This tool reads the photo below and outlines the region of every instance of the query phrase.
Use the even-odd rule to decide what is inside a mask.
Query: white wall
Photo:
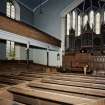
[[[32,60],[33,62],[33,49],[31,47],[29,50],[29,60]]]
[[[27,58],[27,56],[26,47],[21,46],[20,49],[20,53],[21,51],[20,56],[21,60],[26,60]]]
[[[30,56],[33,56],[32,61],[33,59],[34,63],[43,64],[43,65],[47,65],[47,54],[47,50],[41,49],[34,49],[36,48],[32,49],[31,48],[31,53],[32,55],[32,51],[33,49],[33,55]],[[51,66],[60,67],[62,63],[61,61],[62,61],[61,57],[61,53],[58,51],[48,51],[49,53],[49,57],[48,58],[49,58],[48,62],[49,60],[48,66]],[[60,55],[60,60],[57,60],[57,56],[58,52]]]
[[[21,60],[20,55],[20,46],[19,45],[15,45],[15,59],[17,60]]]
[[[19,35],[6,31],[0,29],[0,38],[4,40],[8,40],[13,41],[19,43],[26,44],[30,43],[30,45],[35,46],[41,47],[42,48],[46,48],[47,49],[48,48],[52,50],[59,50],[60,48],[56,46],[46,43],[36,40],[32,39],[33,38],[24,37],[20,35]]]
[[[21,45],[17,45],[15,46],[15,50],[16,54],[15,52],[16,55],[15,59],[18,60],[26,60],[27,55],[26,52],[26,47],[20,46]]]
[[[49,0],[42,8],[43,13],[41,14],[40,15],[39,10],[38,8],[36,12],[35,10],[34,17],[34,26],[51,35],[59,39],[61,39],[61,21],[62,17],[60,15],[63,10],[69,5],[71,4],[73,0]]]
[[[35,46],[36,46],[47,49],[53,50],[59,52],[61,55],[62,57],[61,49],[62,48],[60,48],[56,46],[55,46],[45,43],[35,40],[25,37],[12,33],[2,30],[0,30],[0,38],[6,40],[14,41],[14,42],[26,44],[29,42],[30,42],[30,45]],[[30,60],[32,60],[36,63],[47,65],[47,52],[46,50],[36,49],[30,49]],[[15,46],[17,47],[15,47],[16,53],[16,59],[19,60],[26,60],[26,50],[25,52],[26,47]],[[62,59],[60,59],[60,66],[62,62]],[[52,57],[53,58],[50,60],[54,61],[53,59],[56,59]],[[57,61],[53,62],[55,63]]]
[[[58,52],[54,51],[49,51],[49,66],[58,66],[58,62],[57,57]]]
[[[20,8],[19,4],[15,1],[14,6],[15,6],[16,16],[16,20],[20,20]]]
[[[34,47],[33,52],[33,59],[34,63],[43,64],[43,65],[47,65],[47,51],[42,49],[35,49]]]

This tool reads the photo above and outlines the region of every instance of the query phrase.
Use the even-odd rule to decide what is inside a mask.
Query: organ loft
[[[0,105],[105,105],[105,1],[103,0],[0,0]]]

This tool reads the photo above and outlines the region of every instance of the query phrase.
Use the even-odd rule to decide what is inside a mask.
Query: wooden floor
[[[105,105],[105,78],[103,77],[96,77],[79,75],[71,74],[67,74],[55,73],[51,74],[45,73],[38,73],[34,72],[30,71],[32,72],[23,72],[17,75],[5,74],[0,75],[0,87],[1,87],[0,91],[2,91],[2,89],[5,89],[7,91],[11,98],[8,98],[7,100],[3,99],[6,97],[1,97],[3,96],[0,93],[0,105],[101,105]],[[4,102],[8,102],[6,103],[4,104]],[[5,95],[6,96],[6,92]]]
[[[19,74],[13,74],[15,75],[9,74],[0,74],[0,101],[0,105],[105,105],[105,78],[103,77],[88,76],[72,74],[50,73],[52,74],[46,73],[27,72],[23,72]],[[10,96],[8,99],[5,92],[5,98],[1,93],[3,93],[2,89],[3,90],[7,90],[6,91]]]

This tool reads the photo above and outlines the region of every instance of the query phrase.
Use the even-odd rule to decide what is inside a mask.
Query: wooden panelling
[[[37,40],[50,44],[60,47],[61,45],[61,41],[49,35],[48,34],[41,31],[33,27],[21,22],[14,20],[4,16],[0,16],[0,29],[2,29],[16,34],[27,37],[32,38],[36,40]]]
[[[82,70],[83,72],[83,68],[85,64],[88,64],[89,68],[89,71],[92,71],[94,75],[98,75],[103,76],[105,75],[105,56],[103,55],[96,55],[98,56],[94,55],[93,55],[85,53],[85,54],[80,53],[78,54],[71,55],[69,54],[64,56],[63,59],[63,67],[70,70],[74,70],[73,68],[77,69],[75,70],[77,71],[78,71]],[[81,68],[81,69],[78,68],[82,67]]]
[[[94,68],[97,70],[105,70],[105,56],[94,56]]]
[[[93,68],[90,66],[92,66],[91,61],[92,63],[92,56],[90,54],[86,54],[78,53],[76,54],[70,54],[72,55],[69,54],[64,56],[63,59],[63,67],[67,69],[71,70],[75,71],[73,70],[79,71],[83,71],[84,66],[87,65],[88,65],[88,71],[92,70],[89,68]]]

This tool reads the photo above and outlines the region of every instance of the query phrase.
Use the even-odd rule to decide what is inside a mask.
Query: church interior
[[[105,0],[0,0],[0,105],[105,105]]]

